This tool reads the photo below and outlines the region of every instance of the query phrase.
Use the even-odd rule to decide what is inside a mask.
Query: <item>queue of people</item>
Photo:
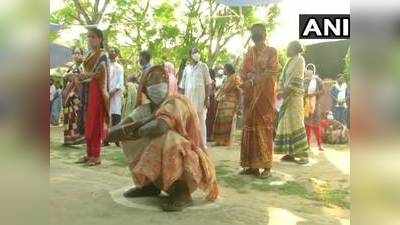
[[[251,38],[254,44],[245,54],[242,68],[237,71],[232,63],[225,64],[222,70],[210,70],[202,60],[198,48],[190,49],[188,62],[183,71],[181,79],[178,79],[173,63],[167,62],[161,65],[152,65],[150,51],[139,52],[139,63],[142,69],[140,75],[125,78],[123,66],[119,63],[120,51],[115,47],[106,52],[103,46],[103,32],[96,28],[90,28],[87,36],[90,50],[85,58],[82,49],[74,49],[74,64],[69,70],[67,76],[68,82],[62,94],[59,94],[64,110],[64,143],[70,145],[86,142],[87,154],[76,162],[92,166],[99,165],[101,161],[101,147],[110,143],[121,146],[126,157],[136,186],[123,193],[125,197],[157,196],[163,191],[169,193],[167,201],[161,204],[164,211],[179,211],[193,204],[191,195],[197,188],[206,192],[208,200],[215,200],[219,193],[214,166],[208,152],[207,140],[213,140],[216,146],[231,146],[234,142],[238,116],[242,115],[243,126],[240,147],[240,164],[242,168],[240,174],[266,178],[270,177],[274,152],[284,154],[281,160],[301,164],[308,163],[311,135],[315,134],[319,149],[323,151],[324,134],[341,135],[333,130],[338,127],[343,130],[348,129],[338,124],[345,124],[348,101],[348,89],[341,76],[329,94],[334,100],[333,113],[323,112],[318,106],[324,92],[323,82],[316,73],[316,67],[311,64],[305,65],[305,60],[302,55],[303,48],[298,41],[290,42],[287,48],[288,59],[283,68],[279,63],[277,50],[266,43],[266,27],[262,24],[256,24],[251,27]],[[51,108],[56,107],[57,89],[51,85]],[[343,142],[343,137],[334,139]]]

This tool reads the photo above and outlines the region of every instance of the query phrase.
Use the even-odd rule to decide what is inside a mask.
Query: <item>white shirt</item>
[[[308,86],[308,94],[314,94],[316,92],[317,86],[317,80],[315,76],[313,76],[310,81],[309,85]]]
[[[54,97],[55,91],[56,93],[56,88],[54,84],[53,83],[50,87],[50,101],[52,101]]]
[[[224,83],[226,79],[226,76],[224,75],[220,76],[217,76],[215,79],[215,84],[217,89],[223,86]]]
[[[338,91],[337,97],[337,101],[338,103],[337,105],[338,107],[341,102],[342,104],[342,106],[346,108],[347,108],[346,99],[346,93],[347,85],[346,83],[342,83],[340,86],[337,82],[335,85],[335,87]]]
[[[110,65],[110,70],[109,89],[111,93],[117,89],[119,89],[110,99],[110,110],[111,114],[116,114],[121,115],[124,86],[124,70],[122,66],[122,65],[117,62],[111,62]]]
[[[336,88],[338,89],[338,93],[337,100],[340,102],[344,102],[346,98],[346,91],[347,87],[346,83],[342,83],[341,85],[337,84]]]
[[[208,67],[205,63],[199,62],[195,65],[190,64],[186,66],[183,72],[182,80],[179,85],[180,88],[185,90],[185,96],[189,98],[196,108],[197,112],[201,112],[204,108],[205,92],[205,85],[210,85],[212,82],[209,72]]]

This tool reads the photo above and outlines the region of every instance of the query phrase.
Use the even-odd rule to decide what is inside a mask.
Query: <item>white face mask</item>
[[[157,105],[159,105],[164,101],[167,96],[168,92],[168,83],[159,83],[161,84],[152,85],[148,87],[147,88],[147,94],[151,101]]]
[[[199,53],[196,53],[192,54],[192,59],[196,62],[198,62],[200,59],[200,54]]]
[[[333,120],[334,118],[332,114],[328,114],[327,117],[328,120]]]

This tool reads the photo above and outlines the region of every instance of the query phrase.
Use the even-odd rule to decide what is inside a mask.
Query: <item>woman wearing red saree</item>
[[[241,147],[241,166],[244,168],[241,174],[251,174],[260,177],[269,177],[272,164],[273,146],[273,140],[276,114],[275,107],[275,99],[276,77],[279,70],[279,66],[276,49],[266,45],[266,27],[262,24],[256,24],[251,27],[251,37],[255,45],[249,49],[244,59],[241,77],[244,82],[242,86],[243,92],[244,123]],[[261,174],[260,169],[265,169]]]
[[[84,68],[85,74],[83,82],[89,82],[89,92],[88,103],[85,122],[85,135],[87,146],[87,155],[77,162],[81,163],[86,163],[90,166],[101,164],[100,155],[102,142],[106,138],[109,121],[109,96],[107,88],[108,68],[108,59],[103,47],[103,35],[101,30],[95,28],[93,29],[89,29],[88,36],[88,40],[91,51],[84,61]]]

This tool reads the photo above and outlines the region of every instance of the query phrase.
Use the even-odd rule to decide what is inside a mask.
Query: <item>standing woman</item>
[[[213,138],[214,130],[214,123],[216,118],[217,108],[218,103],[216,99],[216,94],[217,90],[216,83],[215,77],[216,79],[215,73],[216,75],[215,69],[209,69],[210,75],[212,81],[210,87],[210,100],[209,107],[207,111],[206,123],[207,131],[207,141],[214,141],[214,136]]]
[[[243,118],[244,126],[242,135],[241,150],[241,165],[243,169],[240,174],[246,174],[255,175],[264,178],[268,177],[272,166],[273,146],[273,138],[275,130],[275,121],[276,115],[275,102],[276,94],[275,90],[276,82],[276,77],[280,68],[276,49],[266,44],[266,28],[264,24],[256,24],[251,27],[251,37],[255,45],[249,49],[244,58],[241,77],[243,81],[242,87],[243,91]],[[260,169],[264,170],[260,174]]]
[[[217,98],[219,101],[214,128],[214,140],[218,146],[231,146],[234,140],[234,136],[236,125],[236,118],[239,105],[241,91],[239,87],[241,83],[239,76],[235,74],[235,70],[232,64],[229,63],[224,65],[224,72],[228,77],[222,88],[218,93]]]
[[[84,67],[84,74],[83,79],[89,81],[89,87],[88,102],[85,123],[85,135],[87,146],[87,155],[79,160],[78,163],[86,163],[90,166],[101,164],[100,155],[102,141],[106,138],[108,125],[110,121],[109,109],[108,78],[109,67],[106,53],[103,49],[103,40],[104,40],[102,31],[96,28],[91,28],[88,32],[88,42],[91,51],[84,61],[83,65]]]
[[[80,118],[82,106],[82,102],[80,93],[82,90],[82,86],[79,81],[79,77],[83,74],[83,68],[82,64],[83,60],[83,49],[79,48],[75,48],[73,53],[73,57],[75,62],[73,66],[67,71],[68,74],[66,75],[68,82],[63,92],[64,121],[64,145],[71,145],[81,143],[84,139],[84,132],[80,132],[85,129],[80,129],[81,118]]]
[[[301,54],[303,50],[301,45],[297,40],[289,43],[287,50],[287,55],[289,59],[285,66],[279,82],[278,93],[278,98],[283,98],[283,102],[279,112],[277,132],[275,139],[275,151],[279,153],[287,153],[281,160],[296,162],[300,164],[304,164],[308,163],[308,151],[309,147],[307,140],[306,132],[304,122],[304,107],[303,102],[304,90],[303,86],[304,76],[305,60]]]

